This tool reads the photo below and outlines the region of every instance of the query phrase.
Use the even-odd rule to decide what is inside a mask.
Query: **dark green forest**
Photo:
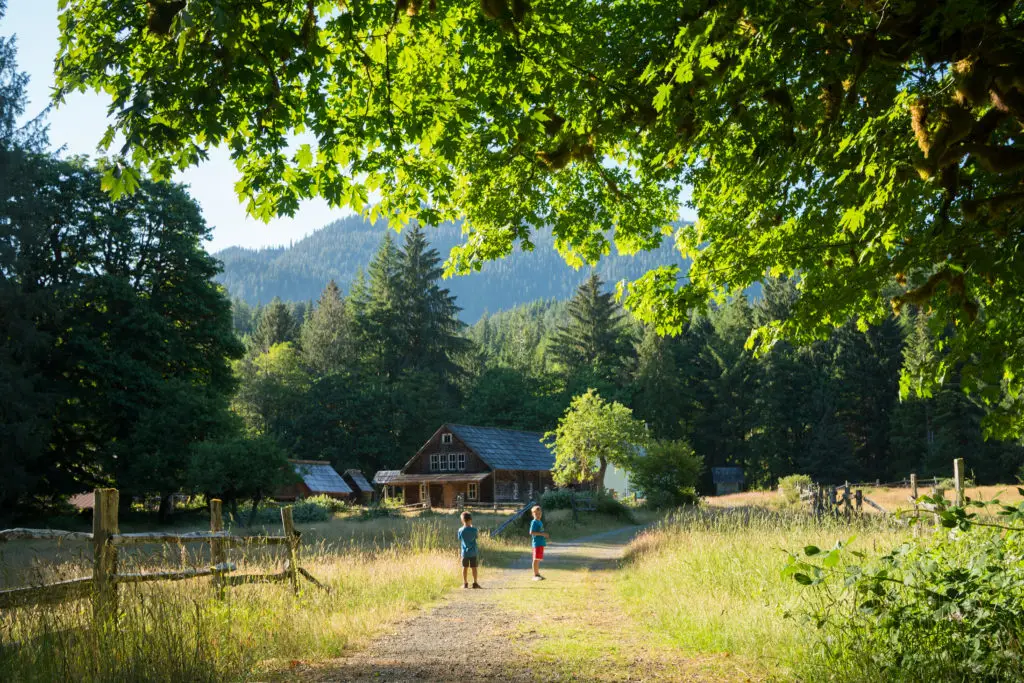
[[[758,357],[745,345],[753,329],[768,322],[784,320],[798,295],[794,281],[770,278],[755,303],[742,296],[690,320],[680,336],[663,337],[628,316],[596,273],[589,275],[570,301],[541,300],[489,316],[464,329],[458,322],[458,299],[439,286],[440,255],[426,244],[422,230],[413,229],[400,246],[386,235],[363,278],[357,281],[349,298],[332,282],[312,307],[275,302],[246,314],[256,320],[244,331],[250,353],[238,364],[241,388],[234,405],[253,430],[272,437],[295,457],[324,457],[342,466],[371,470],[400,467],[439,424],[449,421],[540,431],[552,430],[574,397],[594,387],[603,397],[628,405],[647,425],[651,438],[687,440],[708,468],[725,465],[743,466],[751,486],[773,486],[779,476],[800,472],[826,482],[905,478],[912,470],[923,475],[944,475],[952,458],[971,452],[974,477],[983,482],[1012,481],[1024,461],[1024,450],[1016,443],[983,440],[980,422],[985,412],[960,391],[954,378],[931,398],[899,399],[900,371],[929,360],[937,333],[924,313],[910,310],[861,331],[853,322],[839,327],[829,339],[799,349],[782,342]],[[421,344],[426,338],[436,343],[430,353]]]
[[[232,247],[213,254],[224,264],[224,272],[217,277],[233,298],[238,297],[251,306],[269,303],[275,296],[287,301],[306,301],[316,299],[327,281],[334,280],[345,292],[373,256],[386,225],[383,220],[372,224],[357,215],[335,221],[287,247],[252,249]],[[485,311],[495,312],[540,299],[568,299],[587,275],[587,271],[571,269],[555,250],[553,235],[548,231],[534,235],[534,250],[528,252],[518,248],[506,258],[484,264],[481,271],[447,280],[445,284],[459,300],[463,321],[477,321]],[[628,256],[612,252],[599,263],[598,271],[606,281],[633,280],[651,268],[668,264],[684,267],[685,262],[673,247],[669,239],[658,248]],[[464,242],[460,227],[451,224],[427,228],[428,243],[446,257],[453,247]]]

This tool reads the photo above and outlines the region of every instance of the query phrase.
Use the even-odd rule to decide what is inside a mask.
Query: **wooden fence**
[[[824,486],[817,483],[801,490],[801,500],[809,504],[812,513],[816,515],[844,516],[848,519],[855,514],[861,514],[865,504],[884,514],[890,514],[886,509],[864,496],[860,488],[851,490],[854,485],[846,484],[842,486]],[[911,504],[914,518],[920,518],[920,511],[933,512],[937,509],[935,505],[918,502],[920,487],[931,486],[933,495],[942,479],[934,478],[918,481],[916,473],[911,473],[905,481],[911,490],[908,500]],[[953,460],[953,472],[954,500],[956,505],[963,506],[965,499],[965,469],[963,457]]]
[[[91,541],[93,548],[93,574],[88,577],[28,587],[0,590],[0,609],[34,605],[59,603],[92,597],[94,621],[104,622],[117,617],[118,585],[147,582],[183,580],[210,576],[219,597],[223,597],[225,587],[251,583],[289,582],[292,590],[297,592],[299,577],[303,577],[322,589],[328,590],[299,564],[300,533],[294,528],[291,506],[280,509],[284,535],[236,536],[224,531],[221,500],[210,500],[210,531],[182,533],[153,532],[139,533],[120,533],[118,520],[119,492],[115,489],[97,489],[95,493],[92,533],[33,529],[12,529],[0,531],[0,542],[18,539],[49,540],[78,540]],[[211,566],[172,571],[129,573],[118,571],[119,548],[126,546],[153,543],[210,543]],[[286,546],[287,558],[284,570],[278,573],[232,575],[237,566],[227,560],[227,548],[251,543]]]

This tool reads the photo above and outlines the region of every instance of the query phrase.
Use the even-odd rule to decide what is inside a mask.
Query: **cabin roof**
[[[388,483],[395,485],[425,483],[458,482],[479,482],[492,475],[492,472],[469,473],[455,472],[450,472],[446,473],[418,474],[400,474]]]
[[[401,470],[382,470],[377,471],[373,479],[373,483],[377,485],[387,485],[392,483],[395,478],[401,474]]]
[[[314,493],[331,493],[350,494],[354,492],[328,461],[298,460],[291,460],[294,470],[301,478],[304,484]]]
[[[497,428],[452,424],[446,424],[447,428],[469,447],[473,449],[482,460],[494,470],[504,470],[550,471],[554,465],[554,454],[541,442],[542,434],[535,432],[529,432]]]
[[[359,490],[365,492],[372,492],[372,487],[360,470],[356,469],[349,469],[345,471],[344,476],[348,477]]]

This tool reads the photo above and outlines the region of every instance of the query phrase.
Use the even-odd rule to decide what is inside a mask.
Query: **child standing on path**
[[[535,505],[531,510],[533,517],[530,527],[530,533],[532,541],[533,551],[533,581],[540,581],[545,579],[540,575],[539,570],[540,563],[543,558],[546,544],[549,534],[544,531],[544,526],[541,520],[542,516],[542,509],[539,505]]]
[[[464,588],[469,588],[468,579],[468,571],[472,569],[473,580],[472,589],[478,589],[482,588],[478,583],[478,556],[477,541],[478,531],[472,524],[471,512],[465,511],[461,515],[463,525],[458,532],[463,570]]]

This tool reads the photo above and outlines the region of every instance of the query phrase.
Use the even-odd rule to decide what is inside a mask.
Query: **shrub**
[[[594,497],[595,506],[598,513],[607,515],[634,524],[636,520],[632,510],[620,501],[609,494],[601,492]]]
[[[556,489],[545,492],[540,499],[540,503],[541,507],[547,510],[566,509],[571,509],[573,493],[572,489]]]
[[[861,563],[862,556],[846,552],[841,543],[827,553],[808,545],[801,554],[792,554],[784,572],[810,589],[802,616],[819,628],[819,638],[808,666],[825,670],[836,680],[890,680],[913,681],[953,680],[1024,681],[1024,672],[1019,663],[1024,655],[1024,614],[1019,607],[1024,601],[1024,505],[999,507],[1004,522],[968,513],[966,508],[948,507],[939,496],[927,500],[937,507],[942,526],[949,531],[924,540],[904,544],[875,561]],[[807,680],[816,678],[809,668]],[[981,502],[969,506],[986,507]]]
[[[325,496],[318,496],[299,500],[292,504],[293,512],[293,522],[298,523],[308,523],[328,521],[336,511],[345,509],[344,502]],[[272,525],[280,522],[280,505],[268,505],[257,510],[255,520],[256,524]]]
[[[812,486],[813,482],[809,475],[801,474],[795,474],[784,477],[781,477],[778,481],[778,488],[787,503],[791,505],[798,505],[800,502],[800,495],[802,489]]]
[[[649,507],[657,508],[674,507],[695,503],[699,500],[695,488],[704,466],[702,457],[695,454],[689,444],[682,440],[668,441],[653,442],[647,449],[645,455],[634,457],[630,466],[630,480],[633,486],[644,494]]]
[[[307,498],[301,501],[308,504],[314,504],[323,508],[332,514],[346,511],[350,507],[348,502],[325,495],[320,495]]]

